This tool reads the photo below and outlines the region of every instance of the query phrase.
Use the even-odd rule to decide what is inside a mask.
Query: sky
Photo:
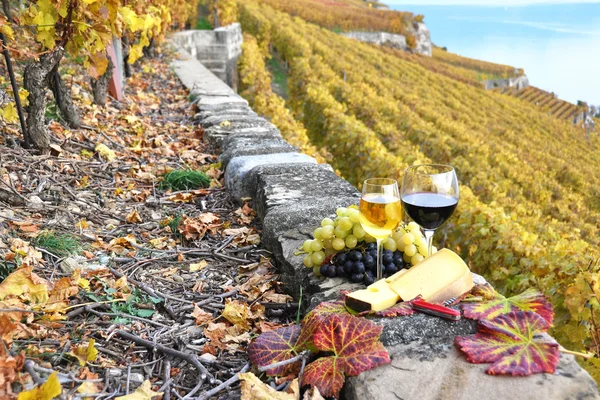
[[[389,5],[415,4],[422,5],[469,5],[492,6],[523,6],[537,4],[570,4],[593,3],[600,3],[600,0],[487,0],[483,2],[480,0],[422,0],[418,1],[414,0],[383,0],[382,3]]]

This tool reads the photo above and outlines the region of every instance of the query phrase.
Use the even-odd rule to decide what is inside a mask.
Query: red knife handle
[[[435,316],[456,321],[461,319],[460,311],[456,310],[440,305],[427,302],[423,300],[413,300],[411,303],[414,310]]]

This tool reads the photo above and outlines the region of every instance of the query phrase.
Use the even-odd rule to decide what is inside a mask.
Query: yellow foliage
[[[3,107],[1,111],[2,117],[7,123],[14,123],[18,121],[18,115],[15,104],[14,102],[9,102],[8,104]]]
[[[300,398],[300,393],[298,379],[294,379],[286,392],[280,392],[271,387],[263,382],[251,372],[239,373],[238,376],[241,382],[241,396],[242,400],[295,400]]]
[[[155,392],[152,390],[150,381],[147,380],[142,383],[142,385],[138,387],[134,393],[127,395],[118,397],[114,400],[151,400],[155,396],[161,395],[163,392]]]
[[[49,377],[47,381],[31,390],[26,391],[19,393],[17,400],[51,400],[58,396],[62,393],[62,388],[57,376],[57,372],[53,372]]]
[[[108,161],[112,161],[116,158],[116,154],[109,148],[104,144],[100,143],[95,146],[95,151],[97,151],[101,156],[103,158]]]
[[[7,296],[23,296],[37,304],[42,304],[48,302],[48,290],[49,286],[47,282],[32,272],[34,267],[22,267],[11,273],[0,285],[0,300],[4,300]]]
[[[98,351],[95,347],[95,339],[90,339],[89,343],[80,345],[76,347],[69,353],[76,358],[81,366],[85,366],[87,362],[91,362],[95,361],[98,353]]]

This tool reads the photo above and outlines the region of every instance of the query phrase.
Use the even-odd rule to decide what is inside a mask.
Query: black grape
[[[393,262],[391,263],[385,264],[385,273],[390,275],[396,273],[398,270],[395,264]]]
[[[362,282],[363,280],[363,275],[365,274],[352,274],[351,279],[352,282],[357,283]]]
[[[347,259],[347,257],[346,253],[340,253],[336,256],[335,261],[337,266],[343,266]]]
[[[350,252],[348,256],[350,260],[357,261],[362,261],[363,257],[362,253],[361,252],[357,250],[354,250]]]
[[[349,275],[353,273],[353,270],[354,264],[351,260],[347,260],[344,264],[344,270],[347,275]]]
[[[344,277],[346,274],[344,268],[345,267],[339,266],[337,267],[336,268],[336,276],[340,277]]]
[[[363,283],[367,286],[373,284],[374,282],[374,277],[372,275],[370,276],[366,274],[365,274],[363,279]]]
[[[365,266],[363,262],[359,261],[358,261],[354,263],[354,265],[353,272],[358,274],[359,273],[364,273],[365,271]]]
[[[364,257],[363,262],[364,264],[366,269],[370,269],[376,266],[376,262],[375,258],[368,254]]]
[[[390,253],[384,253],[382,259],[383,264],[386,265],[392,263],[393,263],[393,256],[390,251]]]
[[[331,265],[327,268],[327,272],[326,276],[330,278],[332,278],[336,277],[336,267],[332,265]]]
[[[328,276],[328,269],[329,265],[328,264],[324,264],[320,267],[320,271],[321,275],[326,276]]]

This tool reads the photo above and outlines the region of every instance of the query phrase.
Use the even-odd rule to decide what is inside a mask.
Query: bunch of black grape
[[[323,264],[320,268],[320,274],[330,278],[339,277],[346,278],[355,283],[363,282],[366,286],[373,283],[376,275],[377,256],[376,243],[368,243],[364,249],[358,248],[343,252],[339,252],[332,258],[331,263]],[[403,253],[398,250],[394,251],[381,249],[383,250],[382,265],[384,276],[389,276],[406,267],[403,257]]]

